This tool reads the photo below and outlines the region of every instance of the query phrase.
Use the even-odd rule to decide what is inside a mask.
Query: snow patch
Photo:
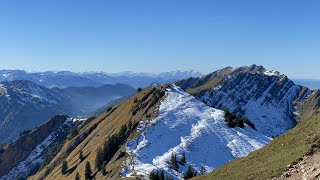
[[[265,71],[264,74],[268,76],[280,76],[280,72],[273,70],[269,71]]]
[[[127,152],[130,156],[124,163],[124,168],[122,173],[122,177],[131,177],[135,175],[139,175],[147,177],[152,170],[163,169],[165,173],[181,180],[189,164],[193,166],[198,172],[202,166],[209,172],[237,158],[243,157],[267,144],[272,139],[265,136],[245,125],[244,129],[238,128],[228,128],[224,120],[224,112],[220,110],[212,108],[203,103],[174,85],[166,90],[167,96],[160,105],[159,112],[159,116],[152,120],[145,126],[145,130],[136,138],[128,142],[126,146]],[[185,152],[187,161],[185,166],[180,165],[179,171],[175,171],[171,169],[169,164],[172,154],[176,154],[179,159]]]
[[[73,119],[69,118],[68,118],[56,131],[52,133],[41,143],[35,147],[35,148],[25,160],[21,162],[15,167],[11,169],[7,175],[0,177],[0,180],[5,180],[14,179],[17,177],[23,177],[27,176],[31,169],[38,164],[39,164],[44,160],[45,154],[44,152],[49,148],[56,139],[58,136],[58,132],[62,130],[64,125],[69,125],[69,127]]]

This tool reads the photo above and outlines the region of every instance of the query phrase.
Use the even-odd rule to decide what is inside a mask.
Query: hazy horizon
[[[169,71],[151,72],[125,71],[114,72],[100,71],[81,71],[83,72],[68,70],[69,69],[63,70],[50,70],[40,71],[36,71],[21,69],[0,69],[0,71],[5,71],[5,70],[9,71],[13,71],[18,70],[24,71],[28,73],[35,73],[52,72],[56,73],[57,72],[63,72],[65,71],[79,74],[86,73],[103,73],[112,75],[129,73],[136,74],[141,74],[158,75],[162,73],[168,73],[176,71],[183,72],[189,72],[191,71],[195,73],[200,73],[203,75],[205,75],[221,69],[221,68],[213,70],[211,72],[205,73],[202,72],[197,70],[191,69],[182,70],[178,69],[173,70]],[[280,71],[279,72],[289,77],[290,79],[295,80],[315,81],[320,81],[320,78],[307,78],[291,77],[284,73]],[[275,70],[279,71],[276,69],[268,69],[265,67],[268,70]],[[232,67],[234,68],[239,68],[237,67]],[[249,66],[251,65],[247,65],[245,66]],[[225,66],[228,67],[230,67],[229,66]],[[224,66],[223,68],[225,68]],[[233,66],[230,66],[231,67]]]
[[[269,70],[277,70],[292,78],[315,79],[320,79],[320,50],[320,25],[318,21],[320,14],[318,1],[309,1],[305,2],[284,0],[258,1],[251,0],[243,2],[214,1],[204,0],[196,3],[189,0],[165,1],[103,1],[99,0],[94,3],[80,0],[61,1],[35,1],[0,1],[0,8],[0,56],[0,69],[24,69],[28,71],[67,70],[75,72],[100,71],[113,73],[125,71],[155,73],[166,72],[174,70],[195,70],[205,74],[229,66],[236,67],[253,64],[262,65]]]

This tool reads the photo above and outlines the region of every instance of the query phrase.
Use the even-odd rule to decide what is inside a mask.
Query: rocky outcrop
[[[319,179],[320,177],[320,164],[319,162],[320,158],[320,154],[314,154],[310,156],[304,156],[297,164],[293,165],[289,164],[287,167],[287,171],[283,173],[278,177],[273,178],[272,180],[285,180],[283,179],[291,180],[304,179],[308,180],[315,179]]]
[[[0,177],[6,174],[11,168],[15,167],[18,163],[22,161],[29,156],[31,152],[53,132],[57,130],[68,118],[68,116],[64,115],[60,115],[52,118],[42,125],[30,133],[22,136],[14,142],[8,145],[0,155]]]
[[[222,109],[227,109],[245,116],[254,123],[257,130],[270,137],[277,136],[282,134],[296,125],[298,121],[297,115],[302,108],[299,108],[301,104],[305,105],[312,106],[312,109],[308,109],[302,114],[307,114],[312,111],[313,114],[319,107],[316,105],[320,102],[314,97],[318,96],[316,92],[313,92],[309,89],[295,84],[286,76],[276,71],[268,71],[262,66],[253,65],[236,68],[226,68],[215,72],[203,77],[180,81],[175,84],[181,86],[207,104],[215,108]]]

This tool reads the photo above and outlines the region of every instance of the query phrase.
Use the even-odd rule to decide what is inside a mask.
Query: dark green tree
[[[244,123],[242,117],[238,116],[236,120],[236,126],[240,128],[244,128]]]
[[[224,112],[225,112],[224,116],[226,120],[227,118],[228,117],[230,116],[230,112],[229,109],[225,109]]]
[[[103,149],[101,148],[100,147],[97,151],[95,161],[95,167],[100,171],[102,168],[102,164],[103,166],[104,158],[103,160],[104,156]]]
[[[131,121],[130,120],[127,126],[127,128],[129,131],[133,130],[131,129],[133,125]]]
[[[85,169],[85,180],[91,180],[91,176],[92,172],[90,163],[88,162],[86,162]]]
[[[235,123],[231,120],[227,120],[227,126],[230,128],[235,128],[236,127]]]
[[[61,168],[61,172],[64,176],[66,174],[68,170],[68,166],[67,161],[63,161]]]
[[[149,175],[149,179],[152,180],[160,180],[158,172],[157,173],[154,169]]]
[[[183,153],[181,159],[180,160],[180,164],[184,165],[186,162],[186,157],[185,153]]]
[[[80,150],[79,155],[79,160],[82,161],[84,160],[83,154],[82,150]]]
[[[159,180],[165,180],[164,170],[161,170],[159,176]]]
[[[77,171],[75,178],[75,180],[80,180],[81,178],[78,172]]]
[[[191,165],[189,165],[187,171],[185,175],[185,179],[189,179],[194,177],[194,170]]]
[[[171,156],[171,166],[173,170],[178,171],[179,168],[176,155],[173,153]]]
[[[102,166],[101,172],[104,176],[107,175],[106,167],[106,163],[104,162]]]

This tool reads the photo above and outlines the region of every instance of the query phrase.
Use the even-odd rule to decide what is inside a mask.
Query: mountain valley
[[[171,179],[188,179],[192,177],[207,179],[221,179],[221,177],[230,177],[230,179],[251,179],[280,178],[285,176],[287,164],[297,164],[312,148],[316,155],[317,149],[317,143],[316,136],[304,137],[315,132],[317,125],[320,99],[318,90],[312,90],[306,87],[295,85],[287,76],[275,71],[268,71],[263,66],[252,65],[236,68],[228,67],[198,78],[193,77],[162,85],[155,84],[142,89],[138,89],[137,93],[126,99],[116,102],[95,118],[91,118],[72,125],[76,130],[76,134],[71,133],[71,129],[64,131],[59,148],[52,156],[45,158],[48,151],[41,151],[38,160],[27,158],[30,153],[36,151],[35,147],[22,151],[26,155],[1,173],[2,178],[14,177],[33,179],[74,179],[78,176],[99,179],[127,178],[132,179],[149,179],[158,175]],[[63,96],[76,94],[75,88],[66,88],[61,94],[59,89],[53,87],[52,91]],[[21,170],[22,165],[26,160],[38,165],[36,170],[31,169]],[[262,158],[268,158],[271,152],[278,152],[276,156],[265,161],[260,165],[256,165]],[[304,139],[310,139],[310,144],[302,145]],[[1,150],[6,154],[10,145]],[[230,168],[238,171],[232,176]],[[37,144],[41,145],[46,138],[42,138]],[[91,174],[86,174],[90,164]],[[83,94],[88,90],[77,90]],[[77,101],[80,107],[82,101]],[[49,130],[50,134],[56,130]],[[259,171],[266,171],[265,175]],[[245,167],[248,169],[237,170]],[[66,167],[66,172],[61,170]],[[290,155],[285,157],[283,153]],[[31,133],[36,133],[37,129]]]

